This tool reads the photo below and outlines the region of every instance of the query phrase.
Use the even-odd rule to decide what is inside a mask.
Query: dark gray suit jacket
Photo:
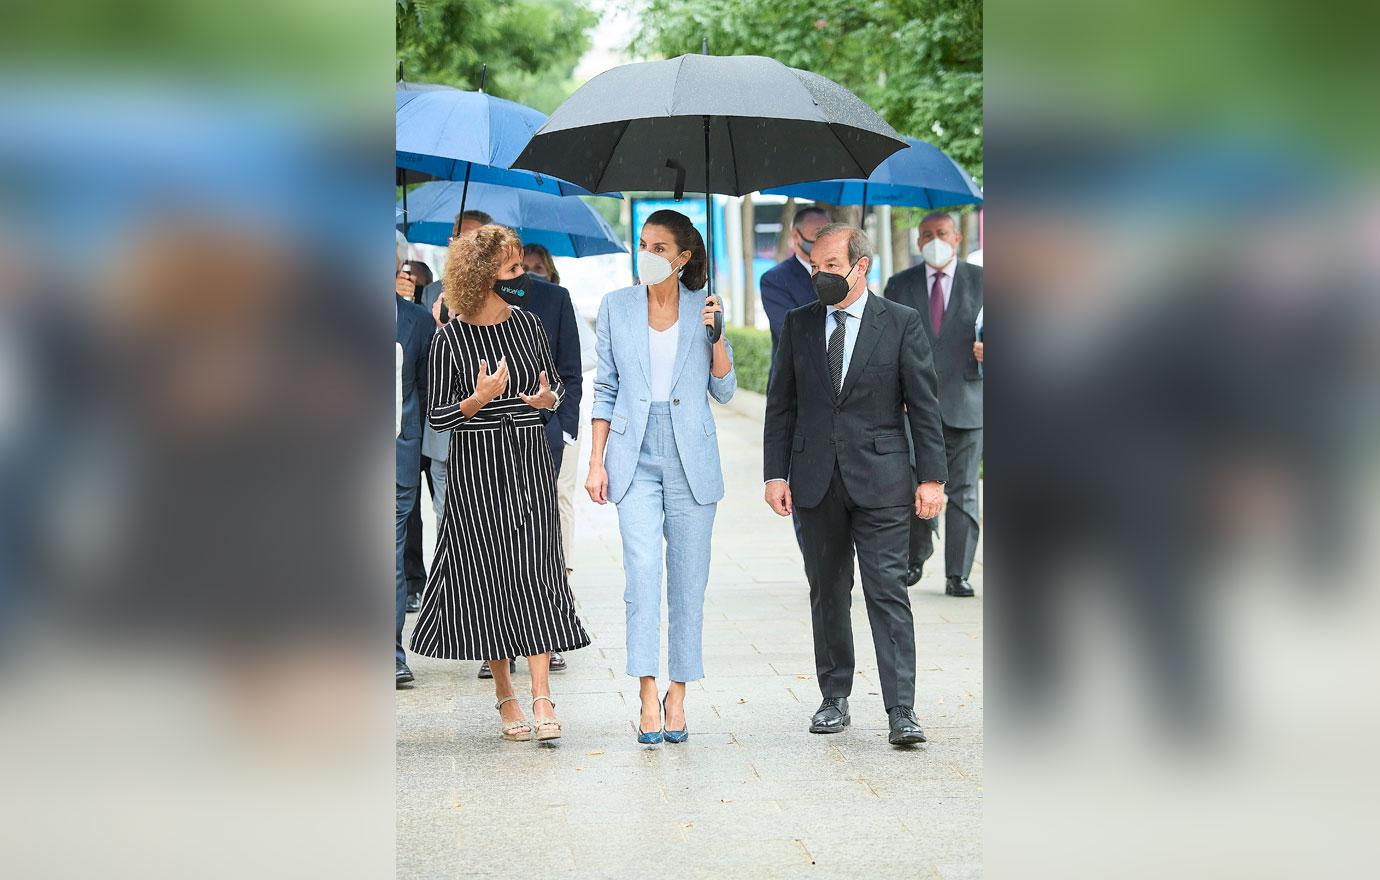
[[[396,295],[396,316],[395,340],[403,348],[401,429],[395,441],[396,469],[396,483],[401,486],[419,486],[423,427],[425,421],[426,393],[426,380],[430,347],[435,328],[434,319],[425,309]]]
[[[819,301],[787,313],[769,388],[764,430],[764,479],[788,478],[794,503],[806,509],[821,503],[837,465],[849,494],[859,507],[878,508],[912,505],[918,481],[947,481],[946,457],[933,366],[921,316],[914,310],[873,295],[868,300],[842,388],[836,396],[829,374],[824,331],[826,308]],[[912,467],[906,430],[916,438],[916,465]]]
[[[938,380],[938,396],[944,424],[953,428],[970,429],[983,427],[983,380],[972,350],[976,340],[975,321],[983,303],[982,268],[959,260],[956,265],[950,299],[938,337],[934,336],[929,315],[929,289],[926,283],[926,271],[923,263],[895,274],[889,281],[883,294],[886,298],[910,307],[920,312],[924,329],[931,346]]]

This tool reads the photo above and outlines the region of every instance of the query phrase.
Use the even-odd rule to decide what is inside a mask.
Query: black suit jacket
[[[870,294],[841,391],[836,396],[829,376],[824,328],[826,308],[818,302],[788,312],[782,331],[778,354],[769,388],[764,431],[764,479],[788,478],[794,503],[807,509],[821,503],[837,464],[850,497],[861,507],[878,508],[913,504],[917,481],[945,481],[947,477],[945,450],[930,349],[919,312]],[[916,439],[916,463],[912,467],[906,433],[908,427]]]
[[[976,340],[975,321],[983,303],[982,268],[959,260],[956,265],[949,301],[938,337],[933,333],[929,313],[929,288],[926,283],[926,269],[923,263],[895,274],[885,288],[885,297],[921,312],[922,323],[931,345],[938,382],[938,396],[944,424],[954,428],[973,429],[983,427],[983,379],[972,349]]]

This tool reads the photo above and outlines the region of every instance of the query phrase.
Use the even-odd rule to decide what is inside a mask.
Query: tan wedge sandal
[[[502,739],[506,741],[521,742],[531,741],[533,737],[532,724],[525,718],[521,720],[503,724],[501,728]],[[501,712],[502,706],[509,702],[517,702],[517,697],[511,696],[497,701],[495,708]]]
[[[535,740],[542,741],[556,739],[562,736],[561,722],[553,719],[538,722],[535,708],[537,701],[546,700],[554,710],[556,705],[549,696],[538,696],[533,699],[532,703],[533,719],[535,723]]]

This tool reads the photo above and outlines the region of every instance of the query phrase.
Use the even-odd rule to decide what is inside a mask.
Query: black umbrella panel
[[[554,175],[596,191],[619,189],[673,189],[679,198],[687,184],[705,183],[706,200],[712,192],[739,196],[769,187],[840,177],[867,177],[881,161],[907,145],[888,124],[852,93],[824,77],[760,56],[683,55],[669,60],[624,65],[594,77],[557,108],[512,164],[517,167]],[[709,295],[714,294],[711,268]]]

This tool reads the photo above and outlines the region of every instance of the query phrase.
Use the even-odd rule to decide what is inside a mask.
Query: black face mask
[[[529,288],[529,275],[525,272],[511,279],[499,279],[495,281],[493,289],[503,300],[511,305],[521,305]]]
[[[850,286],[846,278],[857,265],[856,261],[848,272],[842,275],[822,271],[818,271],[811,279],[817,296],[821,303],[827,306],[835,305],[847,297]]]

